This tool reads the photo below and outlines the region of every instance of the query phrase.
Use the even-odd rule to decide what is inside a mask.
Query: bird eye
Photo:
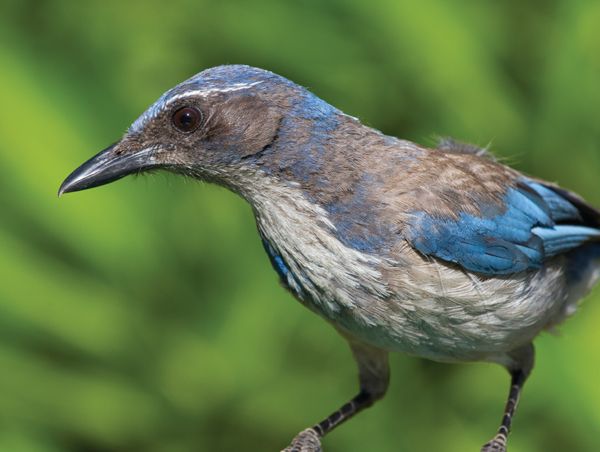
[[[184,107],[179,109],[173,114],[172,121],[174,126],[179,130],[183,132],[189,133],[194,131],[200,124],[202,119],[202,113],[197,109],[193,107]]]

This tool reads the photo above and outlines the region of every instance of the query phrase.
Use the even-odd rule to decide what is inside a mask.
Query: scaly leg
[[[387,389],[389,381],[388,352],[359,343],[350,340],[351,348],[359,369],[360,392],[351,400],[318,424],[299,433],[292,442],[283,452],[322,452],[320,439],[336,427],[364,409],[370,406],[384,395]]]
[[[532,343],[514,351],[509,354],[510,361],[507,368],[511,375],[511,386],[502,421],[495,437],[482,447],[481,452],[506,452],[506,447],[509,432],[511,428],[512,420],[516,410],[522,388],[533,367],[534,361],[534,349]]]

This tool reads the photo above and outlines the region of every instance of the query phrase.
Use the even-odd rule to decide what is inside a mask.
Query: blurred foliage
[[[248,205],[224,190],[166,175],[146,176],[57,200],[58,183],[80,162],[118,138],[122,130],[163,91],[204,68],[225,63],[244,63],[271,69],[306,86],[337,107],[390,134],[431,144],[436,133],[483,145],[492,142],[496,153],[522,170],[561,183],[600,205],[600,3],[596,1],[371,1],[142,1],[0,0],[0,201],[2,208],[0,227],[0,451],[276,451],[300,430],[321,419],[355,392],[355,368],[344,341],[324,322],[302,308],[279,285],[260,244]],[[474,451],[495,432],[508,387],[508,377],[500,367],[486,364],[444,365],[396,355],[392,359],[392,387],[386,399],[328,437],[324,443],[326,451]],[[538,365],[523,395],[510,451],[597,451],[600,444],[600,329],[600,301],[598,291],[562,329],[559,340],[545,333],[538,341]]]

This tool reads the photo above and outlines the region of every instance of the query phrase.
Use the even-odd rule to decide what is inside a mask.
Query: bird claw
[[[316,431],[312,428],[308,428],[299,433],[292,441],[290,445],[280,452],[322,452],[320,438]]]
[[[504,436],[498,435],[487,443],[482,446],[481,452],[506,452],[506,439]]]

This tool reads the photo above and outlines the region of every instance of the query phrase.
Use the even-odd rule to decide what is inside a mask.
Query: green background
[[[50,1],[0,0],[0,451],[277,451],[299,431],[322,418],[356,392],[355,368],[345,342],[326,323],[307,311],[280,287],[260,244],[249,206],[225,190],[164,174],[130,178],[108,186],[58,199],[55,194],[62,179],[85,159],[120,137],[128,125],[165,90],[206,67],[227,63],[245,63],[273,70],[303,85],[342,110],[387,133],[430,145],[439,134],[483,145],[490,143],[499,156],[523,171],[563,184],[600,206],[600,1],[325,1]],[[504,369],[490,364],[442,365],[395,354],[392,358],[392,385],[386,399],[324,439],[325,451],[475,451],[495,432],[509,385]],[[597,451],[600,445],[600,295],[597,291],[556,336],[545,333],[537,340],[538,362],[516,417],[510,451]]]

